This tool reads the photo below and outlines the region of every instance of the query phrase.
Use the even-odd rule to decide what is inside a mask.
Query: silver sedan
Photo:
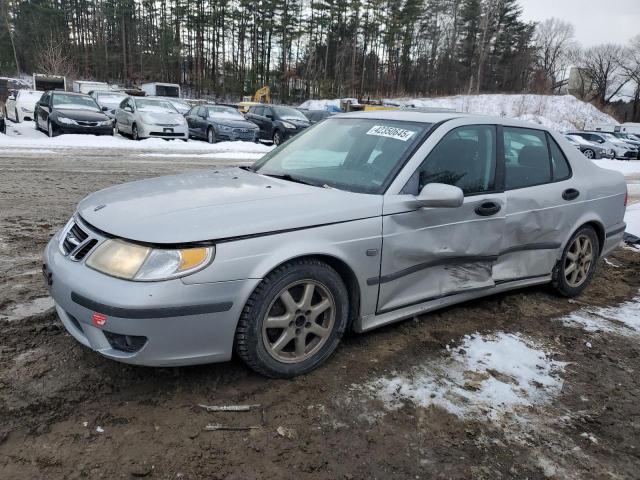
[[[189,136],[187,121],[169,101],[161,98],[135,97],[128,97],[121,102],[119,108],[115,110],[115,126],[118,133],[129,135],[135,140],[148,138],[181,139],[186,142]]]
[[[346,329],[361,332],[467,300],[532,285],[550,283],[562,296],[578,296],[595,274],[597,261],[620,244],[625,227],[626,185],[622,174],[597,167],[559,134],[537,125],[491,117],[411,112],[368,112],[338,115],[324,121],[267,154],[252,167],[214,170],[151,179],[112,187],[85,197],[66,226],[51,240],[44,254],[44,273],[63,325],[79,342],[109,358],[133,364],[161,366],[227,361],[234,350],[252,369],[271,377],[290,377],[314,370],[333,353]]]

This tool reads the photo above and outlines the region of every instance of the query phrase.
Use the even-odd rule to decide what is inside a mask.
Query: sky
[[[525,20],[536,21],[544,20],[551,17],[556,17],[573,24],[575,28],[576,40],[586,47],[604,43],[614,43],[625,44],[633,37],[640,34],[640,0],[520,0]]]

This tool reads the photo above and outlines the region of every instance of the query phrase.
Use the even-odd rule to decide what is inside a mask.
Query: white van
[[[148,83],[142,84],[140,88],[147,94],[145,95],[154,96],[180,98],[180,87],[178,84],[166,83],[152,82],[154,83]]]

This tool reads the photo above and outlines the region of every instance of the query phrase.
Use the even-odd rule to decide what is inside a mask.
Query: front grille
[[[66,233],[63,240],[63,250],[66,255],[68,255],[77,248],[88,238],[88,234],[79,227],[77,223],[73,222],[73,223]]]
[[[155,125],[163,127],[175,127],[179,125],[180,124],[172,123],[156,123]]]
[[[147,337],[143,336],[126,335],[118,334],[107,331],[102,331],[113,349],[129,353],[134,353],[140,350],[144,346],[147,341]]]
[[[60,248],[64,255],[75,261],[80,261],[97,245],[98,240],[90,237],[90,235],[74,220],[72,220],[62,233]]]
[[[98,125],[98,122],[86,121],[77,121],[78,125],[83,126],[85,126],[94,127]]]
[[[233,130],[233,132],[238,138],[245,139],[249,139],[253,140],[255,135],[253,131],[249,129],[244,129],[238,128]]]

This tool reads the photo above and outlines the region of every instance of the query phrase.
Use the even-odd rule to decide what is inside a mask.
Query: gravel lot
[[[161,158],[140,150],[0,149],[0,424],[0,478],[111,478],[310,479],[505,478],[612,479],[637,478],[640,467],[640,331],[626,321],[638,315],[636,303],[619,306],[636,296],[640,282],[640,254],[623,247],[599,265],[599,271],[585,294],[574,302],[556,297],[546,288],[532,288],[476,301],[360,336],[350,335],[326,365],[309,375],[289,381],[268,380],[253,374],[237,360],[226,364],[167,369],[133,367],[106,360],[78,344],[65,331],[51,308],[40,273],[40,253],[51,235],[67,221],[78,201],[89,192],[117,183],[164,174],[243,163],[239,160],[214,160],[196,154]],[[465,363],[456,363],[478,339],[491,339],[500,336],[535,347],[542,361],[559,368],[553,375],[558,388],[532,382],[526,392],[520,390],[516,374],[506,374],[495,365],[478,372]],[[416,383],[420,375],[442,388],[417,401],[422,389],[386,391],[398,404],[379,394],[391,378]],[[478,403],[487,384],[509,389],[523,402],[496,407]],[[437,397],[455,381],[455,368],[461,368],[463,400],[457,403],[458,413]],[[206,413],[198,404],[220,405],[261,404],[254,412]],[[203,431],[207,424],[259,427],[240,431]]]

